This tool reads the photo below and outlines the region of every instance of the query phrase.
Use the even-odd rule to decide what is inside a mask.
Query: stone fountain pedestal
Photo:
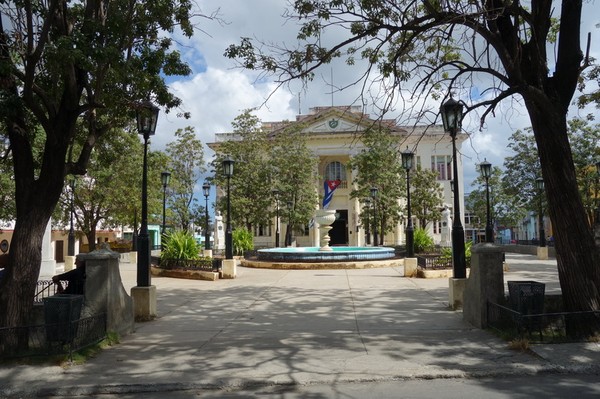
[[[315,219],[318,224],[319,222],[320,243],[320,247],[319,251],[332,251],[332,249],[329,245],[330,238],[329,235],[329,230],[331,230],[331,224],[335,221],[336,217],[336,210],[324,209],[318,209],[316,213]]]

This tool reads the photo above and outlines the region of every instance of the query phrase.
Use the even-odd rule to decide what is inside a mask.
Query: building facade
[[[454,179],[452,161],[452,144],[450,136],[444,132],[443,127],[439,125],[419,126],[399,126],[392,120],[379,120],[363,113],[360,107],[348,106],[312,107],[307,115],[297,115],[296,121],[263,122],[263,128],[275,130],[293,123],[302,123],[307,146],[318,159],[318,171],[319,181],[315,181],[315,190],[323,197],[323,180],[340,180],[339,186],[335,190],[329,208],[336,210],[336,221],[332,224],[330,245],[365,246],[367,241],[365,230],[360,222],[360,212],[364,205],[358,199],[350,198],[357,172],[352,170],[347,166],[351,158],[366,149],[361,140],[361,133],[370,128],[380,126],[389,130],[390,134],[397,136],[402,148],[407,147],[415,152],[414,163],[424,169],[434,169],[438,175],[438,182],[443,191],[443,219],[430,224],[426,227],[436,243],[449,246],[453,200],[451,184]],[[294,231],[294,244],[298,246],[319,246],[318,224],[309,222],[303,232]],[[276,221],[274,217],[271,226],[258,228],[255,232],[255,247],[275,247]],[[395,226],[393,232],[385,235],[384,245],[402,245],[405,241],[404,233],[406,220]],[[214,142],[207,145],[216,152],[219,153],[219,142],[236,139],[233,133],[216,133]],[[456,142],[458,155],[467,135],[462,133],[457,135]],[[458,177],[461,187],[463,180],[463,165],[459,155],[458,162]],[[461,188],[460,209],[464,210],[463,192]],[[280,226],[280,231],[284,232],[286,227],[283,222]],[[223,190],[217,190],[219,196]]]

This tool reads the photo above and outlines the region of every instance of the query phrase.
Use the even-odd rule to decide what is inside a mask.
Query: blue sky
[[[295,118],[300,109],[305,114],[310,107],[330,105],[333,97],[334,105],[349,105],[357,100],[359,88],[351,88],[343,92],[331,94],[332,69],[334,85],[344,85],[363,72],[359,67],[352,68],[341,65],[324,68],[303,92],[298,84],[273,92],[275,84],[265,79],[258,80],[256,72],[236,69],[233,62],[222,55],[229,44],[240,42],[239,37],[255,37],[270,42],[294,44],[297,27],[294,22],[285,20],[282,16],[287,2],[279,0],[223,0],[217,5],[212,0],[198,0],[198,4],[205,14],[212,13],[217,6],[222,23],[200,19],[201,30],[190,40],[179,40],[180,50],[193,69],[193,75],[183,78],[170,78],[169,83],[172,89],[184,102],[183,110],[191,113],[191,120],[176,119],[174,111],[166,116],[163,112],[152,145],[160,148],[173,139],[175,130],[187,126],[194,126],[198,138],[204,143],[214,141],[214,133],[231,131],[231,121],[245,109],[260,106],[270,94],[269,101],[256,112],[257,116],[264,121],[274,121]],[[462,148],[465,182],[463,193],[471,191],[470,182],[477,177],[476,165],[486,159],[495,166],[501,166],[505,157],[510,155],[507,150],[508,137],[516,130],[530,126],[527,113],[518,101],[512,100],[504,105],[497,115],[488,119],[483,129],[479,129],[478,121],[472,118],[464,123],[464,127],[471,136]],[[600,30],[595,26],[600,23],[597,1],[584,1],[584,20],[582,24],[582,36],[592,31],[592,55],[600,59]],[[470,93],[474,98],[479,96],[479,89],[473,87]],[[371,106],[367,102],[367,112],[376,115]],[[207,159],[213,154],[206,147]],[[205,201],[199,193],[198,199]]]

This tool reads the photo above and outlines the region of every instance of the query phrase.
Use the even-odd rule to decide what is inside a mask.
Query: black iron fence
[[[452,269],[452,258],[439,254],[431,254],[427,255],[421,254],[423,255],[416,255],[418,267],[422,269]]]
[[[106,338],[106,313],[64,322],[9,328],[0,328],[0,358],[11,358],[41,356],[72,354],[72,353],[97,343]]]
[[[58,291],[58,285],[51,280],[37,280],[36,291],[34,298],[34,303],[39,303],[43,302],[44,298],[47,298],[55,295]],[[60,283],[64,289],[67,285],[67,281],[60,281]]]
[[[545,343],[576,342],[586,338],[593,333],[595,328],[600,322],[600,311],[574,312],[565,312],[530,314],[523,313],[504,305],[488,302],[487,307],[487,322],[489,327],[495,330],[502,336],[508,339],[526,339],[533,343]]]

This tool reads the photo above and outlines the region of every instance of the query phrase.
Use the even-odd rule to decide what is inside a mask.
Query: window
[[[254,236],[256,237],[269,236],[271,235],[271,226],[266,226],[261,224],[259,225],[254,227]]]
[[[346,181],[346,170],[344,165],[337,161],[327,164],[325,171],[325,180],[337,180]]]
[[[431,156],[431,169],[438,172],[438,180],[452,180],[452,159],[450,155],[446,155],[436,156]]]
[[[441,234],[442,221],[434,221],[433,224],[433,233],[436,234]]]

